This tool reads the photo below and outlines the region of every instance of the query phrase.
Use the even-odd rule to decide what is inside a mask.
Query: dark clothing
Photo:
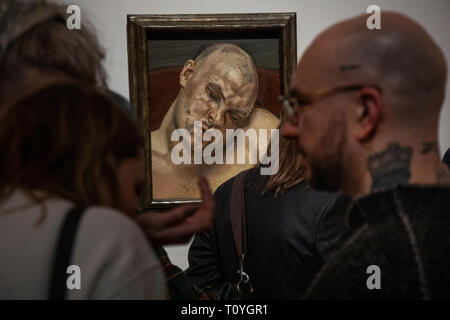
[[[352,299],[356,298],[371,299],[421,299],[450,298],[450,188],[409,185],[395,188],[381,192],[374,193],[356,200],[349,216],[349,224],[357,230],[342,249],[328,262],[315,280],[307,295],[308,299]],[[381,289],[369,290],[366,282],[375,272],[365,272],[370,265],[377,265],[380,269]]]
[[[254,289],[253,299],[298,299],[306,289],[330,253],[339,246],[348,234],[345,224],[345,212],[350,203],[350,198],[334,194],[314,191],[304,183],[300,183],[274,198],[273,193],[261,195],[270,176],[261,176],[258,168],[250,169],[245,179],[245,206],[247,238],[247,252],[244,271],[249,275]],[[217,289],[224,283],[228,281],[236,283],[238,279],[238,262],[234,245],[229,211],[233,178],[219,187],[215,193],[216,201],[216,216],[214,225],[209,232],[197,234],[190,248],[188,257],[190,266],[186,271],[193,284],[199,287],[211,285]]]
[[[443,158],[443,162],[447,165],[448,168],[450,168],[450,147],[446,152]]]

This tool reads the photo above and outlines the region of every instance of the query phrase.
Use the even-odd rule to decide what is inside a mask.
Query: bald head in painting
[[[278,126],[279,121],[272,113],[260,108],[253,108],[258,92],[258,77],[254,63],[250,56],[238,46],[226,43],[212,45],[203,50],[195,60],[187,60],[179,76],[180,91],[166,114],[159,129],[152,132],[151,140],[152,148],[152,167],[153,195],[154,199],[183,198],[197,198],[199,194],[196,184],[196,180],[199,175],[206,175],[214,191],[222,183],[242,171],[255,165],[248,164],[222,164],[218,165],[194,164],[174,165],[171,160],[171,150],[177,142],[171,141],[171,134],[176,129],[187,129],[193,136],[196,121],[202,121],[202,130],[217,129],[225,136],[226,129],[273,129]],[[202,142],[204,147],[209,142]]]

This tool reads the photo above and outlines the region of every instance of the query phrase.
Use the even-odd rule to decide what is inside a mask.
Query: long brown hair
[[[101,89],[68,80],[62,82],[54,83],[19,100],[13,105],[6,106],[0,110],[0,198],[5,198],[15,190],[20,189],[30,193],[37,191],[67,199],[78,205],[104,205],[119,207],[119,198],[116,171],[117,165],[127,158],[139,157],[143,143],[143,139],[134,123],[118,105]]]
[[[304,180],[304,168],[302,162],[301,155],[297,152],[296,141],[287,139],[283,137],[280,137],[279,142],[279,169],[277,173],[273,175],[271,175],[263,191],[263,195],[272,191],[276,198],[280,193],[284,193],[288,189],[296,185]],[[270,143],[267,150],[271,150]]]

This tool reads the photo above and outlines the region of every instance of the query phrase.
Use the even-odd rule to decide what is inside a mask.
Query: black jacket
[[[419,299],[450,298],[450,189],[442,187],[410,186],[401,186],[385,191],[372,194],[356,200],[349,216],[350,225],[356,230],[348,242],[324,267],[308,292],[307,298],[314,299],[332,298],[347,299],[361,298],[370,299],[378,298],[389,299]],[[374,264],[380,268],[380,289],[368,289],[367,280],[374,272],[367,273],[367,267]]]
[[[247,252],[245,264],[245,270],[249,275],[254,288],[254,299],[291,299],[300,298],[330,253],[337,248],[348,235],[344,216],[350,202],[349,198],[335,194],[314,191],[304,183],[300,183],[274,199],[273,193],[261,195],[269,176],[260,176],[258,167],[250,170],[245,179],[245,205],[247,232]],[[217,204],[215,223],[209,232],[197,234],[190,248],[188,257],[190,266],[186,272],[191,281],[199,287],[211,285],[218,289],[224,282],[231,281],[236,283],[238,279],[238,263],[233,240],[229,210],[233,178],[219,187],[215,193]]]

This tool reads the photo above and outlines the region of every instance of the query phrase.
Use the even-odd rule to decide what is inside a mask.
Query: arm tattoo
[[[431,152],[435,152],[438,153],[438,147],[437,142],[433,141],[429,142],[424,142],[422,145],[422,149],[421,153],[423,154],[427,154]]]
[[[384,151],[370,155],[367,162],[367,167],[370,172],[372,179],[372,191],[377,189],[393,187],[398,184],[407,184],[411,176],[410,168],[413,152],[411,147],[407,146],[403,147],[396,143],[390,143]]]

